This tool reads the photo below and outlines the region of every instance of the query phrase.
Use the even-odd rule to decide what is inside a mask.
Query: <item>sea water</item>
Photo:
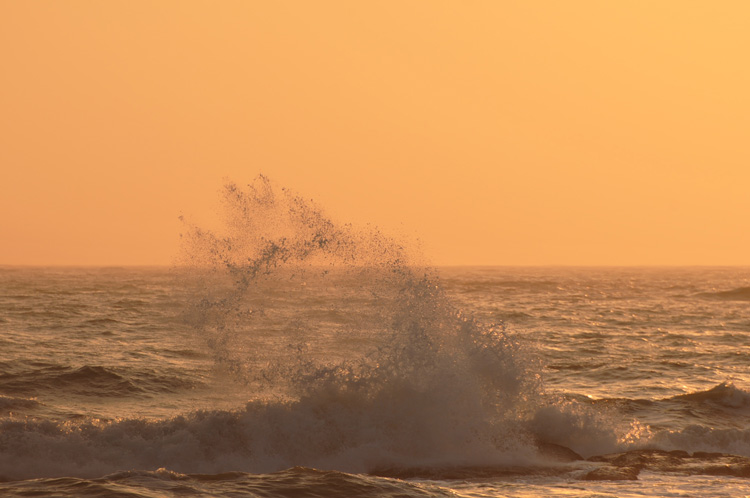
[[[261,180],[246,188],[228,184],[224,193],[225,226],[211,230],[186,222],[182,249],[174,268],[0,268],[0,496],[750,496],[750,268],[542,268],[480,267],[432,268],[404,244],[372,228],[335,224],[313,203]]]

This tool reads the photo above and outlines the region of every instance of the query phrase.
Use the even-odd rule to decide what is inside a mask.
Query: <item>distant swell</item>
[[[750,301],[750,287],[742,287],[738,288],[725,291],[715,292],[711,292],[699,294],[700,296],[708,298],[728,300],[746,301]]]
[[[186,381],[154,372],[137,371],[119,372],[107,367],[86,365],[78,368],[58,366],[48,366],[36,369],[10,373],[0,374],[0,392],[34,395],[38,393],[52,391],[59,395],[70,394],[105,397],[117,397],[147,393],[158,393],[173,392],[179,389],[189,387],[190,383]]]

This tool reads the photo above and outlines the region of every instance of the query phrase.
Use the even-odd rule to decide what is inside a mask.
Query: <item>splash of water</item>
[[[445,295],[433,270],[416,262],[403,245],[373,228],[336,224],[312,202],[274,185],[262,175],[244,190],[231,182],[222,190],[226,224],[221,230],[209,231],[189,224],[185,239],[183,259],[201,273],[200,295],[191,311],[191,321],[206,340],[217,361],[248,386],[252,396],[268,395],[310,414],[312,421],[297,420],[304,430],[329,432],[316,448],[331,446],[329,454],[366,446],[399,458],[450,459],[460,464],[506,453],[510,447],[519,450],[519,422],[538,401],[540,388],[539,369],[520,342],[501,325],[483,325],[456,309]]]

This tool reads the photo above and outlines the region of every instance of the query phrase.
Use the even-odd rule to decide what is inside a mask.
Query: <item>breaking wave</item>
[[[750,393],[736,387],[731,382],[724,382],[704,391],[700,391],[676,396],[669,399],[676,400],[681,400],[697,404],[710,403],[716,406],[732,409],[750,409]]]
[[[180,260],[185,287],[194,289],[183,318],[202,338],[216,365],[246,388],[248,403],[232,411],[206,410],[162,420],[139,419],[68,421],[7,419],[0,422],[0,468],[5,478],[68,476],[99,476],[130,468],[149,470],[164,468],[187,474],[217,474],[234,471],[259,473],[301,467],[364,473],[387,469],[387,475],[397,475],[405,469],[435,469],[535,467],[575,452],[585,456],[626,449],[648,439],[645,427],[619,421],[602,410],[544,393],[539,359],[530,346],[501,324],[483,323],[457,309],[443,291],[436,273],[400,242],[373,228],[334,223],[315,204],[261,178],[245,188],[229,183],[223,191],[224,225],[211,231],[186,221]],[[34,371],[33,381],[50,388],[64,382],[70,392],[133,394],[149,385],[100,366],[86,366],[77,369]],[[15,383],[29,384],[22,374],[2,380],[12,393]]]
[[[214,353],[214,358],[259,397],[262,409],[276,413],[274,426],[264,431],[265,439],[281,438],[264,446],[253,440],[250,451],[269,454],[260,460],[273,463],[263,471],[301,465],[359,471],[382,465],[464,465],[520,459],[533,454],[530,435],[521,428],[540,402],[541,385],[538,365],[521,342],[501,325],[483,325],[455,308],[445,295],[433,270],[416,262],[403,245],[373,228],[334,224],[315,204],[283,189],[277,190],[264,176],[244,190],[231,183],[223,190],[227,224],[221,231],[208,231],[188,224],[182,260],[194,268],[200,290],[188,317]]]

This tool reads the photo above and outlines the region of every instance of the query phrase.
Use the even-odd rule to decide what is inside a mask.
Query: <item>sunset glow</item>
[[[123,1],[3,2],[0,6],[2,73],[0,80],[0,264],[168,264],[173,261],[182,228],[177,216],[212,219],[216,194],[226,179],[246,185],[261,173],[319,203],[337,221],[376,225],[389,232],[420,239],[427,257],[435,264],[560,265],[750,265],[750,126],[749,3],[680,1],[358,2],[127,2]]]
[[[750,2],[681,0],[64,0],[0,0],[0,496],[136,496],[436,498],[750,496]]]

